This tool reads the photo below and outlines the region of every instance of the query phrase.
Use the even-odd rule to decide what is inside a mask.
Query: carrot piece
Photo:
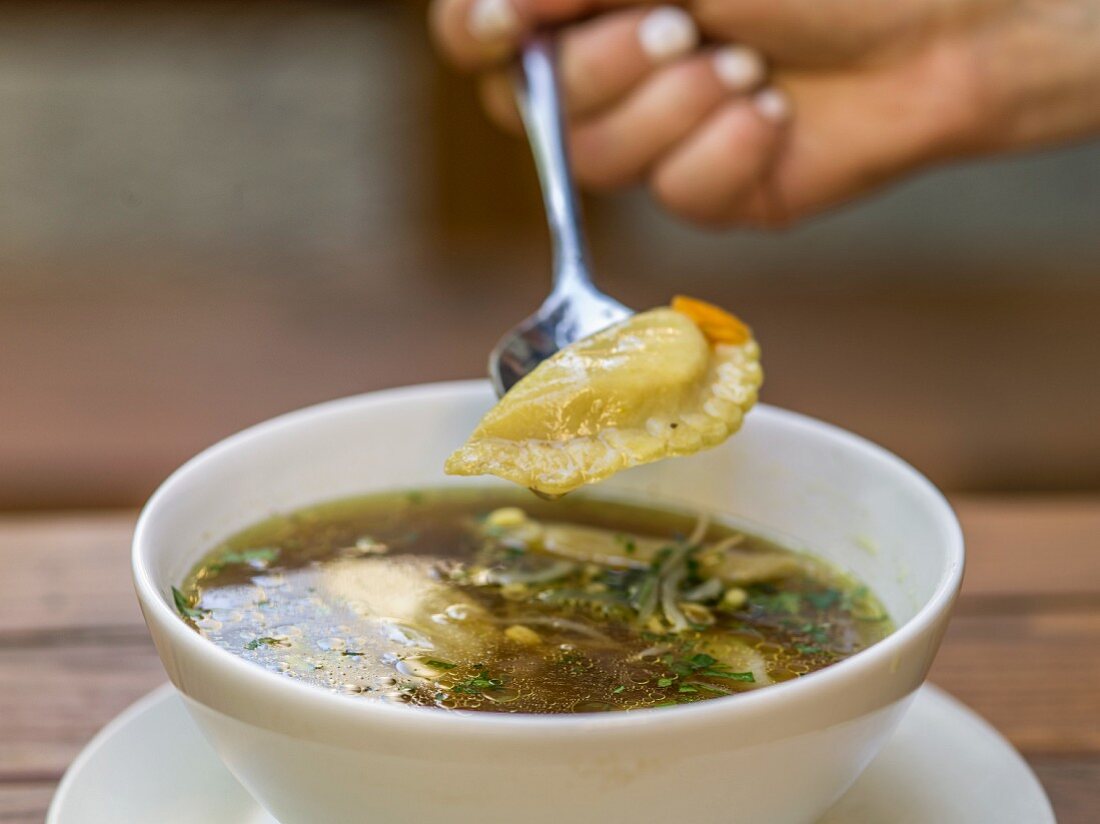
[[[710,303],[681,295],[677,295],[672,298],[671,308],[692,319],[711,343],[741,344],[749,340],[751,333],[750,328],[734,315]]]

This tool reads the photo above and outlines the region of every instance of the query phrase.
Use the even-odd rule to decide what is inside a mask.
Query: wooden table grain
[[[961,497],[954,500],[967,534],[969,558],[963,593],[931,678],[993,723],[1025,755],[1045,785],[1062,824],[1093,822],[1100,807],[1100,497]],[[133,596],[128,571],[128,546],[134,519],[132,511],[0,516],[0,822],[40,822],[65,767],[95,732],[124,707],[165,680]]]

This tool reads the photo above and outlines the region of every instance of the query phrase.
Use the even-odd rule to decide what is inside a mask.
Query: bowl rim
[[[759,403],[753,413],[821,436],[905,475],[945,532],[945,562],[934,590],[908,621],[882,640],[838,663],[791,681],[737,695],[737,700],[708,700],[677,706],[608,713],[542,714],[457,712],[393,705],[330,692],[268,670],[223,649],[186,626],[161,593],[145,556],[154,553],[147,537],[159,511],[184,481],[224,454],[246,447],[250,442],[312,419],[387,400],[440,400],[485,393],[489,385],[486,380],[459,380],[406,386],[359,394],[312,405],[254,424],[207,447],[179,467],[160,484],[140,512],[131,546],[131,566],[135,588],[147,622],[156,624],[173,645],[225,672],[245,690],[262,692],[279,701],[304,707],[310,705],[349,724],[368,725],[398,733],[422,733],[447,738],[474,735],[506,735],[535,732],[547,742],[579,733],[633,729],[659,730],[667,725],[705,727],[767,712],[771,708],[813,697],[813,693],[889,664],[899,652],[930,630],[951,607],[961,585],[965,563],[964,535],[954,512],[944,495],[922,473],[883,447],[832,424],[802,414]]]

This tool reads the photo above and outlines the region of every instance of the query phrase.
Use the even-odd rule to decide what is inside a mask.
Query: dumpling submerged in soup
[[[892,631],[887,613],[866,588],[821,560],[780,547],[729,524],[677,511],[575,495],[552,505],[519,491],[466,489],[381,495],[327,504],[261,523],[214,548],[175,593],[177,609],[198,632],[232,653],[293,679],[365,699],[456,710],[538,713],[592,712],[669,706],[738,694],[802,676],[850,656]]]

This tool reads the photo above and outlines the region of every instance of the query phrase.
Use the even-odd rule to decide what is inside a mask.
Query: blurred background
[[[272,415],[333,397],[402,384],[483,375],[486,354],[499,335],[536,305],[548,287],[548,249],[534,176],[524,145],[493,131],[477,108],[472,83],[445,70],[433,56],[423,23],[424,1],[362,0],[358,2],[3,2],[0,64],[0,510],[135,505],[180,461],[222,436]],[[601,285],[628,304],[647,308],[681,290],[727,306],[752,323],[765,349],[765,400],[835,421],[899,452],[951,492],[1073,492],[1100,488],[1100,145],[939,171],[863,204],[783,234],[699,232],[664,217],[638,192],[587,203]]]

